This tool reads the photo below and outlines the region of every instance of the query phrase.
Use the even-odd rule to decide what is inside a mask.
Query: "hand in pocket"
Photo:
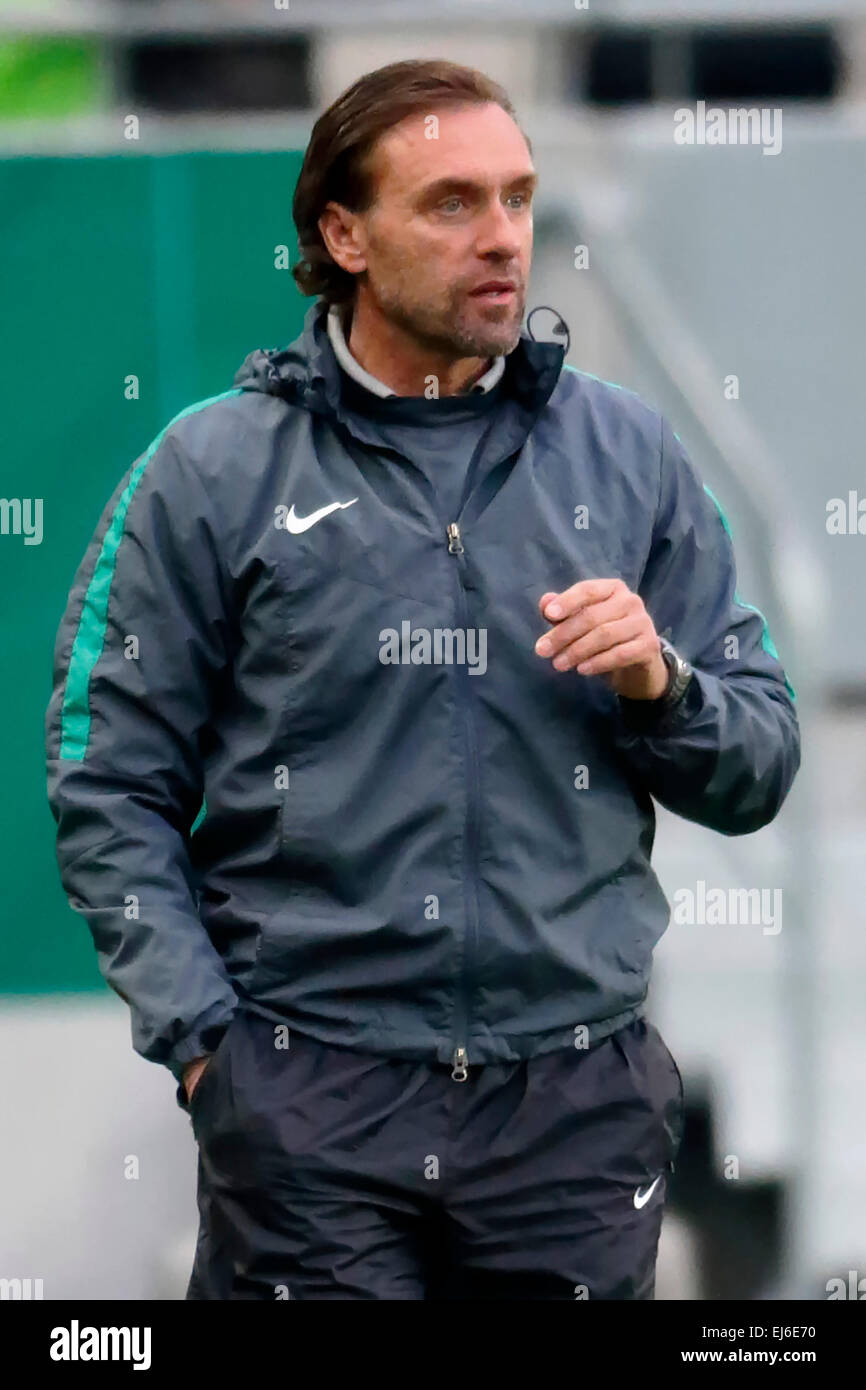
[[[200,1079],[211,1059],[212,1053],[195,1059],[186,1065],[183,1071],[183,1081],[188,1103],[190,1102]]]

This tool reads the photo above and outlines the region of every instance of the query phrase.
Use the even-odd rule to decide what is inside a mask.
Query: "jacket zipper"
[[[464,887],[466,910],[466,935],[458,1018],[457,1044],[452,1055],[452,1080],[465,1082],[468,1078],[469,1060],[464,1040],[468,1032],[469,1004],[470,952],[477,934],[478,902],[476,869],[478,841],[478,754],[470,703],[472,697],[464,683],[470,679],[465,665],[457,673],[457,684],[465,689],[464,720],[469,778],[469,792],[464,843]],[[458,522],[447,525],[448,552],[457,557],[458,601],[458,626],[467,634],[468,607],[466,593],[464,548]]]

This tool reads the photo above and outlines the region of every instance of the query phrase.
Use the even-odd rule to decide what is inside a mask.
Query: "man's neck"
[[[489,370],[493,359],[469,357],[456,360],[422,346],[401,328],[371,311],[364,300],[360,297],[352,308],[345,310],[344,324],[351,315],[350,329],[344,330],[349,351],[364,369],[400,396],[422,396],[428,393],[431,376],[436,378],[439,397],[468,393],[476,381]]]

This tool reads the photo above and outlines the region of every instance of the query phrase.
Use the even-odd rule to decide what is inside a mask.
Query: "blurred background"
[[[363,0],[0,0],[0,341],[4,448],[0,452],[0,610],[2,614],[2,930],[0,934],[0,1278],[42,1280],[43,1298],[182,1299],[196,1242],[195,1145],[169,1074],[132,1053],[127,1009],[102,983],[86,924],[69,909],[60,886],[44,784],[43,726],[54,638],[72,578],[105,503],[124,472],[179,409],[230,387],[235,369],[252,348],[290,343],[307,309],[278,253],[297,253],[289,208],[304,146],[317,113],[362,72],[403,56],[438,56],[473,64],[505,84],[530,135],[541,180],[530,298],[535,336],[568,335],[571,364],[634,389],[667,414],[729,518],[738,559],[739,595],[763,613],[797,695],[805,751],[798,781],[777,821],[751,837],[721,837],[659,811],[655,866],[670,900],[683,888],[782,891],[782,927],[672,923],[658,948],[649,1008],[680,1066],[688,1117],[660,1249],[657,1297],[675,1300],[826,1298],[835,1278],[855,1297],[866,1274],[866,709],[866,438],[864,223],[866,212],[866,2],[833,0],[465,0],[461,3]],[[777,143],[676,143],[677,111],[762,111]],[[42,532],[27,534],[25,500],[43,500]],[[836,498],[846,521],[827,529]]]

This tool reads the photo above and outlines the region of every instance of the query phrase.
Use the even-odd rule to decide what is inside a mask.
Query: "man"
[[[505,92],[480,73],[442,61],[392,64],[360,79],[316,123],[295,194],[301,290],[319,297],[291,347],[250,353],[227,394],[193,405],[172,420],[118,485],[82,562],[56,642],[56,685],[47,717],[49,789],[64,887],[91,927],[106,980],[130,1004],[135,1050],[171,1069],[198,1143],[200,1234],[187,1298],[652,1298],[662,1209],[683,1130],[679,1069],[644,1011],[653,951],[670,911],[650,864],[656,799],[676,813],[729,835],[753,832],[777,815],[800,763],[794,698],[758,611],[739,601],[728,529],[667,423],[633,395],[563,367],[563,349],[521,333],[530,263],[535,168]]]

